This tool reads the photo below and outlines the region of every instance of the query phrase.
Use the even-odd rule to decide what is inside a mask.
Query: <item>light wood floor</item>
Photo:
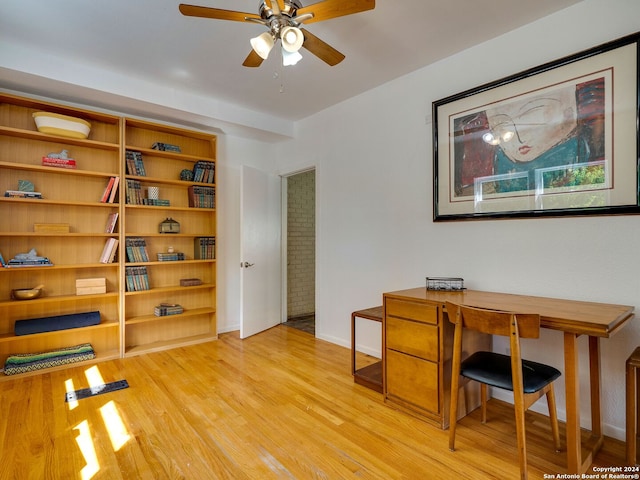
[[[456,453],[447,449],[447,432],[383,404],[381,395],[354,383],[350,374],[350,350],[325,342],[292,328],[279,326],[241,342],[236,332],[221,335],[216,342],[97,364],[95,368],[78,367],[0,382],[0,479],[181,479],[513,479],[519,477],[511,408],[497,401],[490,401],[489,422],[481,426],[477,410],[463,420],[458,430]],[[536,414],[527,414],[530,479],[565,472],[564,453],[553,453],[546,419]],[[65,391],[89,387],[85,373],[99,373],[104,383],[127,379],[130,388],[80,400],[75,404],[64,403]],[[595,461],[599,466],[624,465],[624,443],[609,439]]]

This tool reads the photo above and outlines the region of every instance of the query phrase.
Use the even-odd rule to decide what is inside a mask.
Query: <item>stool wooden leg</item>
[[[353,313],[351,316],[351,374],[354,375],[356,370],[356,317]]]
[[[638,371],[634,366],[627,362],[626,369],[626,447],[627,465],[636,465],[636,442],[638,421],[637,416],[637,411]]]

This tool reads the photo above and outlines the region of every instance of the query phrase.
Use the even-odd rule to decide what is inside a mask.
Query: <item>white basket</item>
[[[89,134],[91,126],[89,122],[79,118],[54,113],[42,112],[35,112],[33,115],[38,131],[42,133],[81,139],[86,139]]]

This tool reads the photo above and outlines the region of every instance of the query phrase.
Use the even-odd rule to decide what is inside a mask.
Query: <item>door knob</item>
[[[253,266],[254,264],[255,263],[243,262],[245,263],[241,263],[241,267],[247,268]]]

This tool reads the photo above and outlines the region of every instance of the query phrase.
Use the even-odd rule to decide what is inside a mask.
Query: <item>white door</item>
[[[243,165],[241,171],[241,266],[241,292],[240,337],[245,338],[279,324],[281,320],[281,230],[280,177]]]

